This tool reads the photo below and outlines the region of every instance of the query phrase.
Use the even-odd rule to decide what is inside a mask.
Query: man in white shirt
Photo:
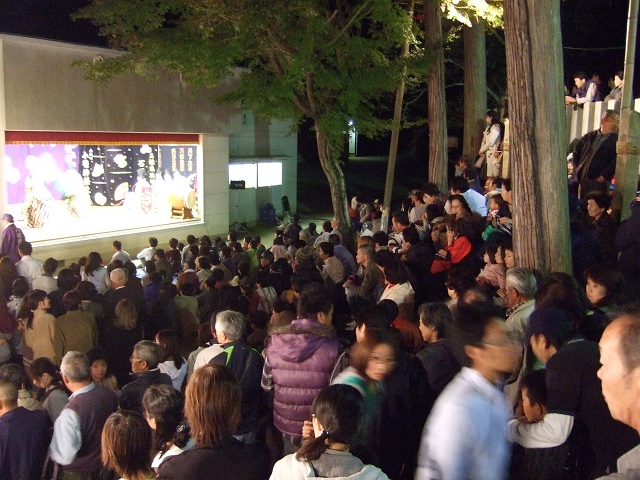
[[[131,261],[131,257],[126,251],[122,250],[122,243],[118,240],[114,240],[112,244],[112,251],[114,252],[112,256],[111,263],[115,260],[120,260],[123,265],[129,261]]]
[[[470,188],[468,180],[461,176],[457,177],[453,177],[449,182],[450,194],[453,195],[459,194],[464,197],[473,213],[477,213],[483,217],[487,217],[487,208],[485,199],[483,195]]]
[[[205,348],[199,352],[196,358],[194,365],[194,371],[203,366],[208,364],[210,361],[212,359],[224,351],[219,343],[212,343],[211,346]],[[210,341],[213,342],[217,339],[215,325],[216,327],[216,315],[212,315],[210,322],[210,327],[213,337],[214,338]]]
[[[33,258],[31,256],[33,249],[31,243],[24,241],[18,244],[18,252],[21,258],[16,264],[17,271],[19,276],[24,276],[31,290],[32,287],[32,282],[34,278],[43,275],[43,262]]]
[[[490,303],[476,300],[470,304],[466,295],[458,302],[458,317],[456,323],[460,344],[467,357],[467,366],[452,380],[438,398],[423,430],[416,475],[416,480],[467,480],[471,479],[498,480],[506,477],[510,454],[510,447],[504,433],[509,414],[508,406],[500,387],[506,372],[511,372],[517,359],[517,348],[510,338],[504,325]]]

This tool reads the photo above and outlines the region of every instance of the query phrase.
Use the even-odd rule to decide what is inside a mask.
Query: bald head
[[[118,268],[113,270],[110,274],[110,279],[112,284],[112,288],[115,289],[119,287],[124,286],[127,282],[128,274],[127,276],[127,271],[122,268]]]
[[[623,312],[609,324],[605,330],[599,343],[601,366],[597,374],[601,382],[602,392],[612,417],[632,427],[640,432],[640,367],[640,324],[640,310]]]

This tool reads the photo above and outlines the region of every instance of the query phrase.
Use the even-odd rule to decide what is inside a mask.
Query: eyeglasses
[[[504,348],[513,346],[519,344],[520,342],[517,335],[509,333],[504,339],[493,342],[482,342],[482,345],[494,346],[500,348]]]
[[[135,362],[136,361],[143,361],[143,360],[136,358],[132,355],[131,355],[129,359],[131,363]]]
[[[369,357],[369,361],[372,362],[377,365],[389,366],[390,367],[395,366],[398,362],[394,359],[383,359],[376,357]]]

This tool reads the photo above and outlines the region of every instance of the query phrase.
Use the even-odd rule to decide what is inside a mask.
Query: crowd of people
[[[599,175],[569,198],[574,272],[542,275],[518,266],[512,240],[512,187],[510,179],[498,177],[500,163],[485,150],[480,172],[474,159],[460,158],[446,193],[432,183],[412,191],[401,209],[392,214],[390,232],[380,230],[380,209],[362,197],[354,197],[352,221],[363,233],[348,239],[336,219],[303,228],[297,215],[268,242],[259,237],[195,238],[169,239],[165,248],[154,236],[134,258],[114,239],[109,262],[93,251],[63,270],[53,257],[40,262],[9,214],[5,214],[0,279],[0,478],[127,479],[292,479],[313,477],[367,479],[591,479],[615,473],[617,479],[640,475],[636,406],[640,384],[640,310],[619,309],[638,298],[640,274],[640,195],[633,204],[631,217],[619,226],[611,214],[606,176]],[[573,153],[580,171],[597,163],[587,144]],[[492,137],[496,118],[487,113],[487,137]]]

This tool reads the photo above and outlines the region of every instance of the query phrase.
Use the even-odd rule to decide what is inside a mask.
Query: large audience
[[[350,209],[354,239],[347,239],[336,219],[304,227],[297,215],[276,231],[273,239],[228,237],[149,240],[147,247],[133,257],[116,238],[110,260],[93,251],[63,270],[52,257],[42,262],[23,236],[0,262],[0,478],[129,479],[301,479],[305,478],[402,479],[532,479],[597,478],[616,471],[618,458],[640,443],[637,432],[612,407],[612,399],[602,393],[598,343],[619,321],[618,309],[637,299],[640,288],[640,195],[633,204],[631,217],[619,226],[609,213],[611,197],[598,191],[568,199],[574,272],[542,274],[519,267],[512,240],[512,181],[491,175],[482,183],[474,164],[462,157],[445,193],[432,183],[411,191],[401,209],[392,214],[390,232],[382,231],[379,203],[355,196]],[[637,311],[625,315],[639,323]],[[3,217],[10,228],[14,218]]]

